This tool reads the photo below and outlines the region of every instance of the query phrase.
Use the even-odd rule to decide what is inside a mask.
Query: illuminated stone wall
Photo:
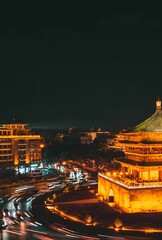
[[[99,196],[103,196],[103,199],[108,202],[109,202],[109,193],[113,191],[114,197],[113,195],[115,206],[115,207],[123,211],[124,212],[132,213],[139,212],[151,212],[153,211],[158,212],[162,212],[162,188],[141,189],[135,189],[137,190],[131,189],[127,189],[109,181],[109,180],[105,179],[100,176],[98,176],[98,194]]]

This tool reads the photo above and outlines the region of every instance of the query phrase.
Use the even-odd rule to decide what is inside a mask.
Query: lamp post
[[[31,171],[31,167],[33,158],[32,154],[33,154],[35,150],[33,149],[35,148],[31,148],[30,150],[29,148],[29,167],[28,171]]]

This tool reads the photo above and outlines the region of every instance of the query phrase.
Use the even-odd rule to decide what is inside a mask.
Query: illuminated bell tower
[[[118,169],[111,168],[98,173],[98,194],[103,197],[104,200],[118,208],[122,211],[130,213],[141,212],[162,212],[162,117],[161,102],[158,97],[156,104],[156,111],[149,118],[137,125],[131,128],[123,130],[117,134],[114,140],[114,143],[116,147],[123,149],[125,155],[120,158],[115,158],[114,162],[118,164]],[[109,197],[113,195],[113,201],[111,197]]]

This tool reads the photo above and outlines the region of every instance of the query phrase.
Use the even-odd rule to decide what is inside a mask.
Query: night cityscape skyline
[[[125,239],[162,240],[162,234],[162,118],[162,70],[162,24],[161,5],[153,2],[111,1],[102,2],[88,1],[34,1],[6,0],[1,4],[0,25],[0,78],[1,82],[0,99],[1,104],[0,125],[0,239],[8,240],[17,239],[88,239],[97,240],[114,239],[118,240]]]
[[[162,52],[161,39],[162,33],[161,29],[162,19],[158,5],[132,3],[126,4],[120,3],[116,4],[112,2],[96,4],[86,3],[64,3],[66,4],[48,2],[44,4],[30,1],[26,4],[19,1],[4,1],[3,6],[3,11],[0,17],[1,22],[0,31],[1,55],[0,54],[1,102],[1,123],[10,121],[14,118],[20,119],[31,124],[33,128],[67,128],[71,127],[86,128],[91,127],[114,130],[121,130],[135,125],[142,121],[155,112],[155,102],[159,95],[161,99],[161,58]]]

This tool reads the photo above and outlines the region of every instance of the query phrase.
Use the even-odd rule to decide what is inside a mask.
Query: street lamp
[[[27,170],[31,171],[31,166],[33,158],[32,154],[33,154],[35,150],[33,149],[35,148],[30,148],[32,149],[29,149],[30,156],[29,157],[29,169]]]
[[[40,145],[40,148],[44,148],[44,144],[42,142]]]

